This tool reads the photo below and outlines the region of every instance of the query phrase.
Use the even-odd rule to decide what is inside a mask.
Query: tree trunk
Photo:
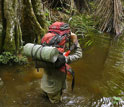
[[[70,13],[74,13],[74,12],[76,9],[75,1],[73,0],[42,0],[44,3],[46,7],[47,4],[47,8],[52,8],[53,10],[53,8],[57,9],[57,7],[60,11],[67,12],[68,11]],[[46,4],[46,2],[47,2],[47,3]]]
[[[88,2],[87,0],[43,0],[45,3],[47,1],[49,5],[50,8],[62,7],[63,8],[73,10],[71,12],[75,11],[74,10],[74,9],[80,11],[78,12],[83,12],[85,10],[90,11],[89,7]]]
[[[43,14],[42,8],[42,4],[41,0],[0,0],[0,15],[1,13],[2,17],[0,17],[0,52],[4,51],[8,51],[14,53],[18,53],[19,49],[21,45],[21,41],[23,40],[27,42],[33,42],[35,39],[37,43],[41,38],[41,35],[43,35],[45,31],[44,29],[46,29],[46,23],[45,18]],[[1,28],[2,30],[2,35],[1,32]],[[1,26],[2,24],[2,28]]]
[[[0,49],[1,47],[2,43],[1,45],[2,41],[2,28],[3,30],[2,21],[2,16],[1,18],[2,14],[1,12],[2,8],[2,5],[0,5]],[[0,0],[0,4],[2,4],[2,1]]]
[[[122,32],[124,28],[124,21],[123,23],[124,19],[124,16],[122,6],[121,0],[97,0],[98,7],[97,8],[95,15],[99,20],[97,26],[98,24],[98,26],[101,31],[112,32],[116,34],[116,36],[120,35]]]
[[[2,42],[3,48],[3,50],[8,51],[14,52],[15,50],[17,51],[19,49],[21,37],[22,37],[20,26],[19,21],[17,14],[17,10],[18,6],[19,5],[17,0],[12,1],[4,0],[3,3],[4,1],[3,6],[4,4],[3,9],[2,13],[3,11],[3,17],[2,15],[3,19],[3,42],[2,40],[3,44]]]
[[[82,13],[85,9],[86,10],[89,12],[90,11],[89,7],[88,2],[87,0],[74,0],[75,2],[76,8],[77,6],[78,11]]]

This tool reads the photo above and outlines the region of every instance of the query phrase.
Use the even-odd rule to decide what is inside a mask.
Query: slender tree
[[[64,8],[72,10],[75,9],[73,10],[77,9],[79,12],[83,12],[83,10],[85,10],[89,11],[88,1],[87,0],[43,0],[44,2],[48,1],[46,2],[48,3],[50,7],[54,8],[59,7],[66,7]]]
[[[48,5],[48,7],[53,8],[61,7],[63,11],[63,8],[67,9],[72,10],[76,8],[75,3],[75,1],[73,0],[41,0],[44,2]],[[46,2],[47,2],[48,3],[46,3]]]
[[[0,46],[1,48],[1,41],[2,37],[1,39],[2,33],[2,26],[3,28],[2,23],[2,19],[1,15],[2,17],[1,12],[1,6],[3,5],[0,5]],[[0,0],[0,4],[2,3],[1,0]]]
[[[15,53],[17,53],[21,45],[21,41],[23,40],[27,42],[28,42],[29,39],[32,43],[35,38],[37,42],[40,41],[41,35],[42,34],[44,33],[44,29],[46,28],[46,23],[45,18],[43,13],[42,4],[41,0],[0,0],[0,16],[3,16],[1,17],[0,18],[0,26],[3,26],[1,27],[0,28],[0,32],[1,30],[2,28],[2,34],[0,33],[0,51],[9,51]]]
[[[75,2],[76,8],[77,6],[78,11],[82,13],[84,10],[90,11],[89,4],[88,5],[88,0],[74,0]]]
[[[122,7],[122,3],[121,0],[97,0],[97,5],[96,5],[97,7],[95,15],[99,20],[98,19],[98,24],[97,24],[99,29],[102,31],[111,32],[115,34],[117,35],[115,36],[119,36],[122,32],[124,28],[124,15]]]

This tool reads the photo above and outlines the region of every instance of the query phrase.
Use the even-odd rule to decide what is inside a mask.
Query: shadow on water
[[[32,66],[25,66],[21,67],[17,66],[13,67],[1,67],[0,70],[0,107],[124,107],[124,53],[124,45],[123,41],[117,41],[119,42],[113,44],[111,40],[108,38],[103,36],[103,37],[96,36],[94,39],[94,45],[85,51],[84,54],[83,58],[77,62],[72,64],[72,67],[75,72],[76,80],[75,88],[73,92],[71,92],[71,77],[68,77],[68,88],[64,91],[63,98],[63,102],[59,104],[51,104],[46,98],[42,98],[40,92],[40,80],[42,76],[42,69],[40,69],[40,72],[35,71],[37,70]]]

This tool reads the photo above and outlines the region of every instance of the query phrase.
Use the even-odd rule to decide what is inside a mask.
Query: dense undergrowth
[[[88,14],[87,12],[85,13],[80,13],[76,11],[78,10],[74,10],[75,12],[72,16],[72,14],[71,10],[68,10],[64,8],[64,9],[61,7],[57,8],[54,8],[54,12],[52,11],[50,12],[47,8],[45,11],[46,20],[48,24],[48,26],[54,22],[57,21],[61,21],[65,22],[69,24],[71,28],[71,31],[76,34],[77,34],[78,38],[79,41],[82,47],[83,48],[87,48],[93,44],[93,39],[94,35],[102,33],[103,32],[98,31],[95,27],[95,22],[92,16],[92,14]],[[91,1],[90,6],[92,9],[93,11],[94,9],[94,2],[93,4]]]
[[[68,19],[63,19],[64,22],[69,23],[70,27],[71,27],[71,31],[75,33],[76,34],[77,34],[79,42],[80,42],[82,48],[85,49],[91,46],[92,46],[94,38],[93,40],[93,37],[94,35],[98,33],[100,33],[95,29],[94,25],[94,21],[93,21],[91,16],[89,15],[83,14],[79,14],[77,15],[72,16]],[[24,56],[19,57],[19,56],[14,55],[9,52],[3,52],[0,56],[0,65],[7,64],[11,65],[16,64],[23,65],[21,64],[26,64],[28,62],[26,57]],[[47,20],[48,26],[52,23],[56,21],[54,20],[49,20],[49,18]],[[46,13],[46,16],[49,16],[49,13]]]
[[[29,63],[28,62],[27,58],[24,56],[18,56],[11,54],[13,53],[7,52],[3,52],[0,56],[0,65],[5,65],[3,64],[11,65],[18,64],[21,65]]]
[[[52,24],[53,22],[57,21],[61,21],[65,22],[69,24],[71,28],[71,31],[77,34],[79,42],[80,42],[82,48],[86,49],[87,48],[90,46],[92,46],[93,42],[93,36],[97,33],[99,33],[94,26],[94,22],[95,22],[91,16],[85,13],[84,15],[83,13],[79,14],[78,12],[73,15],[72,14],[70,10],[65,9],[63,10],[63,8],[59,8],[53,9],[51,12],[47,7],[44,11],[44,16],[45,14],[47,24],[48,26]],[[23,65],[21,64],[26,64],[27,62],[27,58],[23,56],[19,57],[18,55],[14,55],[9,52],[2,52],[4,53],[0,54],[0,65],[7,64],[11,65],[16,64]],[[94,4],[90,4],[92,5]],[[94,6],[90,6],[92,7]],[[63,11],[61,11],[62,9]]]
[[[85,14],[79,14],[81,15],[77,15],[73,16],[71,22],[70,20],[70,24],[72,31],[73,31],[77,34],[78,38],[79,41],[83,49],[84,47],[84,49],[87,48],[93,44],[94,39],[93,39],[95,35],[97,35],[101,33],[102,32],[100,32],[96,29],[94,25],[95,25],[93,18],[89,15]]]

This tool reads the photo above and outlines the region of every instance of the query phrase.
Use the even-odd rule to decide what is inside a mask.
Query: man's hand
[[[71,32],[71,36],[70,37],[73,43],[76,44],[78,42],[77,35]]]
[[[72,44],[70,48],[70,52],[71,51],[77,48],[78,42],[78,40],[77,35],[71,32],[71,34],[70,38],[72,42]]]

